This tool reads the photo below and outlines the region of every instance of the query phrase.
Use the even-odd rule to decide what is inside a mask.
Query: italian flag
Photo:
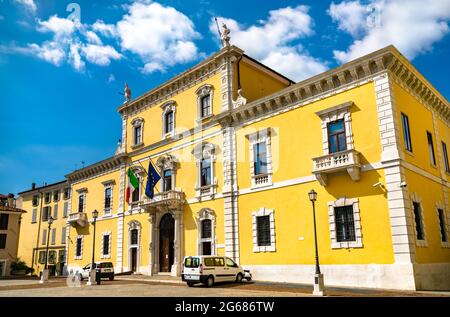
[[[135,189],[138,189],[139,185],[139,181],[135,174],[134,173],[130,167],[128,170],[128,179],[126,191],[126,200],[128,204],[131,202],[132,193],[133,193]]]

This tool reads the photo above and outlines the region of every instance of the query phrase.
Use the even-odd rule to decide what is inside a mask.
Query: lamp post
[[[45,263],[44,270],[42,271],[40,283],[44,283],[48,281],[49,274],[48,269],[48,260],[49,246],[49,242],[51,227],[52,224],[54,219],[53,219],[50,215],[48,219],[47,240],[45,256]]]
[[[309,193],[309,199],[312,203],[313,215],[314,231],[315,253],[315,267],[314,284],[313,295],[323,296],[324,294],[324,282],[323,275],[320,271],[319,259],[318,250],[317,236],[316,227],[315,204],[316,199],[317,201],[317,192],[316,192],[312,189]]]
[[[93,239],[92,258],[89,277],[87,284],[88,285],[92,285],[96,280],[96,275],[95,277],[96,270],[94,269],[95,261],[95,242],[96,224],[96,220],[98,216],[99,212],[96,210],[95,209],[92,213],[93,221],[94,219],[93,224],[94,228],[93,229]]]

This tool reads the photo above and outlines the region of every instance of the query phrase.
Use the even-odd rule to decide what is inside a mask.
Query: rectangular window
[[[430,161],[432,164],[432,165],[436,165],[435,152],[434,153],[433,137],[431,133],[427,131],[427,135],[428,147],[429,151]]]
[[[48,192],[46,193],[45,194],[45,203],[50,203],[51,199],[51,194],[52,193]]]
[[[131,237],[130,241],[131,243],[129,244],[133,245],[137,245],[138,243],[138,230],[136,229],[132,229],[131,232]]]
[[[65,244],[66,242],[66,229],[67,228],[63,227],[61,233],[61,244]]]
[[[142,143],[142,126],[140,125],[134,127],[134,145]]]
[[[55,245],[56,243],[56,228],[52,228],[51,241],[51,245]]]
[[[253,151],[254,159],[254,175],[263,175],[267,174],[267,149],[266,142],[260,142],[253,145],[253,147],[254,153]]]
[[[111,187],[107,187],[105,190],[104,207],[105,210],[110,210],[111,206],[112,189]]]
[[[46,245],[47,237],[47,229],[43,229],[41,244],[44,245]]]
[[[109,247],[110,239],[110,235],[104,235],[103,238],[103,255],[105,256],[109,255]]]
[[[6,242],[7,234],[0,234],[0,249],[5,249],[6,247]]]
[[[446,145],[447,144],[442,141],[442,147],[444,159],[445,169],[447,173],[450,173],[450,167],[449,162],[447,149]]]
[[[424,232],[422,223],[421,208],[420,203],[414,202],[413,203],[413,208],[415,223],[416,228],[416,232],[417,240],[424,240]]]
[[[45,262],[46,255],[46,251],[40,251],[39,253],[38,260],[39,264],[44,264]]]
[[[36,223],[37,221],[37,209],[35,208],[33,208],[32,213],[32,217],[31,221],[32,223]]]
[[[81,257],[82,247],[82,238],[80,237],[78,237],[76,241],[76,245],[75,256],[77,257]]]
[[[327,130],[328,128],[328,132],[329,152],[330,154],[342,151],[344,151],[347,149],[345,129],[344,124],[344,120],[339,120],[332,122],[328,123]]]
[[[0,230],[8,230],[9,214],[0,214]]]
[[[53,214],[53,218],[56,219],[58,218],[58,205],[56,204],[54,205]]]
[[[208,239],[212,237],[212,224],[211,220],[207,219],[201,221],[201,235],[202,239]]]
[[[441,241],[444,242],[448,242],[448,237],[446,227],[445,214],[443,209],[438,209],[439,225],[440,225]]]
[[[140,201],[140,193],[141,185],[140,180],[138,186],[138,187],[134,189],[134,191],[132,193],[132,202],[136,202]]]
[[[206,95],[201,98],[201,114],[202,118],[205,117],[209,116],[211,114],[211,110],[210,95]]]
[[[170,111],[165,114],[165,133],[169,133],[172,132],[174,124],[174,115],[173,111]]]
[[[64,199],[69,199],[70,197],[70,188],[65,188],[64,191]]]
[[[206,186],[211,185],[211,159],[209,158],[205,158],[207,159],[202,159],[200,165],[201,163],[201,186]]]
[[[172,170],[168,169],[163,171],[163,191],[165,192],[171,190],[172,190]]]
[[[63,214],[63,218],[67,218],[68,216],[68,202],[64,202]]]
[[[54,190],[53,197],[53,201],[59,201],[59,190],[55,191]]]
[[[84,194],[80,194],[82,195],[79,195],[78,200],[78,211],[79,213],[84,212],[85,199],[85,195]]]
[[[34,195],[32,199],[32,206],[38,206],[39,201],[39,197],[38,195]]]
[[[405,148],[407,151],[412,152],[412,147],[410,131],[408,115],[407,117],[405,114],[401,113],[402,124]]]
[[[47,206],[42,209],[42,222],[44,222],[48,221],[48,220],[51,215],[51,207],[49,206]]]
[[[56,251],[52,250],[50,252],[49,250],[48,263],[51,264],[55,264],[56,262]]]
[[[59,253],[59,262],[61,263],[65,263],[66,259],[64,258],[66,258],[65,254],[65,250],[60,250]]]
[[[270,246],[271,244],[270,229],[270,216],[268,215],[266,216],[260,216],[256,217],[257,225],[257,240],[258,246]]]
[[[341,242],[356,241],[355,228],[353,213],[353,206],[351,205],[349,206],[335,207],[334,210],[335,214],[336,236],[336,241]]]

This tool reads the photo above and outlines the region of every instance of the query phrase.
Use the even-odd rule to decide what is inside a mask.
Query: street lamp
[[[317,295],[322,296],[324,295],[324,282],[323,275],[320,271],[318,251],[317,235],[316,230],[316,225],[315,206],[315,202],[317,199],[317,192],[315,192],[313,188],[308,194],[309,198],[312,203],[313,214],[314,228],[315,253],[315,265],[314,286],[313,295]]]
[[[99,212],[95,209],[92,213],[93,221],[94,219],[93,224],[94,228],[93,229],[93,239],[92,258],[89,277],[87,284],[87,285],[91,285],[95,282],[96,278],[95,274],[96,270],[94,269],[95,261],[95,240],[96,224],[96,220],[99,214]]]
[[[45,263],[44,270],[42,271],[40,283],[44,283],[48,281],[49,272],[48,271],[48,260],[49,246],[49,242],[51,227],[52,224],[54,219],[50,216],[49,215],[48,221],[47,240],[45,258]]]

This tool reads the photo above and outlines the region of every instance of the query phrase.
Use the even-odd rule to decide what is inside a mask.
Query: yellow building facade
[[[94,229],[93,210],[98,210],[99,216],[95,221],[95,261],[112,261],[117,273],[131,271],[147,275],[163,274],[180,275],[184,256],[199,254],[227,255],[253,272],[254,279],[312,284],[315,258],[312,205],[307,194],[312,188],[317,192],[316,215],[319,257],[326,285],[403,289],[450,289],[449,196],[449,166],[446,145],[450,143],[450,115],[448,101],[392,46],[383,49],[301,82],[295,83],[256,61],[234,46],[225,47],[192,68],[141,96],[125,102],[118,110],[122,117],[122,139],[114,156],[66,175],[72,194],[69,200],[66,233],[67,272],[75,273],[91,261]],[[152,199],[146,196],[145,189],[150,161],[161,176]],[[128,169],[132,169],[141,183],[129,202],[125,199]]]

